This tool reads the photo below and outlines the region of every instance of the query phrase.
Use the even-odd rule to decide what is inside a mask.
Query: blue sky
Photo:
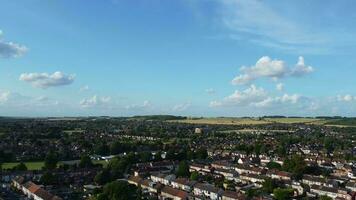
[[[356,112],[356,66],[356,51],[355,2],[351,0],[334,1],[316,0],[283,1],[269,0],[179,0],[175,1],[153,0],[101,0],[52,1],[30,0],[0,0],[0,116],[74,116],[101,115],[124,116],[150,114],[167,114],[201,116],[251,116],[272,115],[307,116],[332,115],[355,116]]]

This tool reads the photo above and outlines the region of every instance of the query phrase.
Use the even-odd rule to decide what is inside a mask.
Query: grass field
[[[26,165],[28,170],[39,170],[44,166],[44,162],[25,162],[24,164]],[[16,162],[13,162],[11,163],[3,163],[2,166],[3,169],[11,169],[20,163]]]
[[[282,118],[259,118],[261,119],[255,118],[226,118],[222,117],[220,118],[200,118],[194,119],[172,120],[167,120],[170,122],[184,123],[193,124],[203,124],[210,125],[208,124],[233,125],[252,125],[269,124],[273,123],[292,124],[296,124],[300,123],[318,125],[330,126],[337,127],[356,127],[356,118],[336,119],[313,118],[302,118],[296,117]]]
[[[191,124],[213,124],[232,125],[254,125],[271,123],[266,121],[252,118],[200,118],[198,119],[193,119],[175,120],[170,120],[170,122],[188,123]]]
[[[40,162],[24,162],[24,163],[27,167],[28,170],[41,170],[44,165],[44,162],[38,161]],[[2,169],[11,169],[20,163],[18,162],[13,162],[9,163],[3,163],[2,165]],[[96,164],[102,164],[104,168],[105,167],[106,167],[108,163],[104,160],[93,160],[93,163]],[[64,163],[60,162],[57,164],[60,165]],[[73,163],[75,162],[77,161],[73,161]],[[69,162],[71,161],[66,161]]]
[[[320,121],[320,122],[324,120],[320,119],[312,118],[302,118],[292,117],[290,118],[264,118],[265,121],[279,123],[291,124],[296,123],[316,123]]]

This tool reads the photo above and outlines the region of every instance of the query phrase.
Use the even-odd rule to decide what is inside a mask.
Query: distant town
[[[122,199],[197,200],[210,199],[214,200],[277,199],[354,200],[356,195],[356,118],[330,117],[302,118],[298,117],[269,116],[256,118],[195,118],[160,115],[160,116],[63,118],[14,118],[4,117],[0,118],[0,148],[1,188],[0,199],[70,200],[74,199],[103,200]]]

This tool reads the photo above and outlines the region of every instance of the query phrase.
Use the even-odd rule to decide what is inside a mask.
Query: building
[[[169,186],[164,186],[161,191],[160,195],[160,199],[165,200],[184,200],[188,199],[188,193],[185,191],[173,188]]]
[[[204,197],[208,198],[212,200],[218,200],[220,197],[223,191],[218,188],[214,187],[214,186],[209,184],[197,183],[194,187],[193,194],[199,197]]]

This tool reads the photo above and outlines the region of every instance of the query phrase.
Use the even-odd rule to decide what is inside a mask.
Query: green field
[[[311,118],[305,117],[307,118],[299,117],[281,117],[271,118],[267,117],[263,118],[244,118],[222,117],[216,118],[198,118],[192,119],[172,120],[168,120],[168,122],[182,123],[195,124],[205,124],[210,125],[208,124],[225,125],[256,125],[276,123],[289,124],[298,124],[302,123],[307,124],[321,125],[339,127],[356,127],[356,119],[354,118],[335,119],[331,118],[323,119],[325,118]]]
[[[27,167],[28,170],[41,170],[44,165],[44,162],[38,161],[40,162],[24,162],[24,163]],[[2,169],[11,169],[15,167],[15,166],[19,164],[19,162],[11,162],[9,163],[3,163],[2,165]],[[103,167],[107,166],[108,163],[104,160],[93,160],[94,165],[95,164],[99,164],[103,165]],[[60,165],[64,163],[60,162],[57,164]],[[71,162],[71,161],[67,161],[67,162]],[[77,162],[75,161],[73,161],[73,162]]]
[[[231,125],[254,125],[272,123],[270,122],[253,118],[227,118],[223,117],[225,118],[202,118],[194,119],[174,120],[170,120],[170,122],[186,123],[193,124],[212,124]]]
[[[26,165],[28,170],[38,170],[42,169],[43,165],[44,167],[44,162],[25,162],[24,164]],[[3,169],[11,169],[20,163],[18,162],[13,162],[9,163],[3,163],[2,166]]]

